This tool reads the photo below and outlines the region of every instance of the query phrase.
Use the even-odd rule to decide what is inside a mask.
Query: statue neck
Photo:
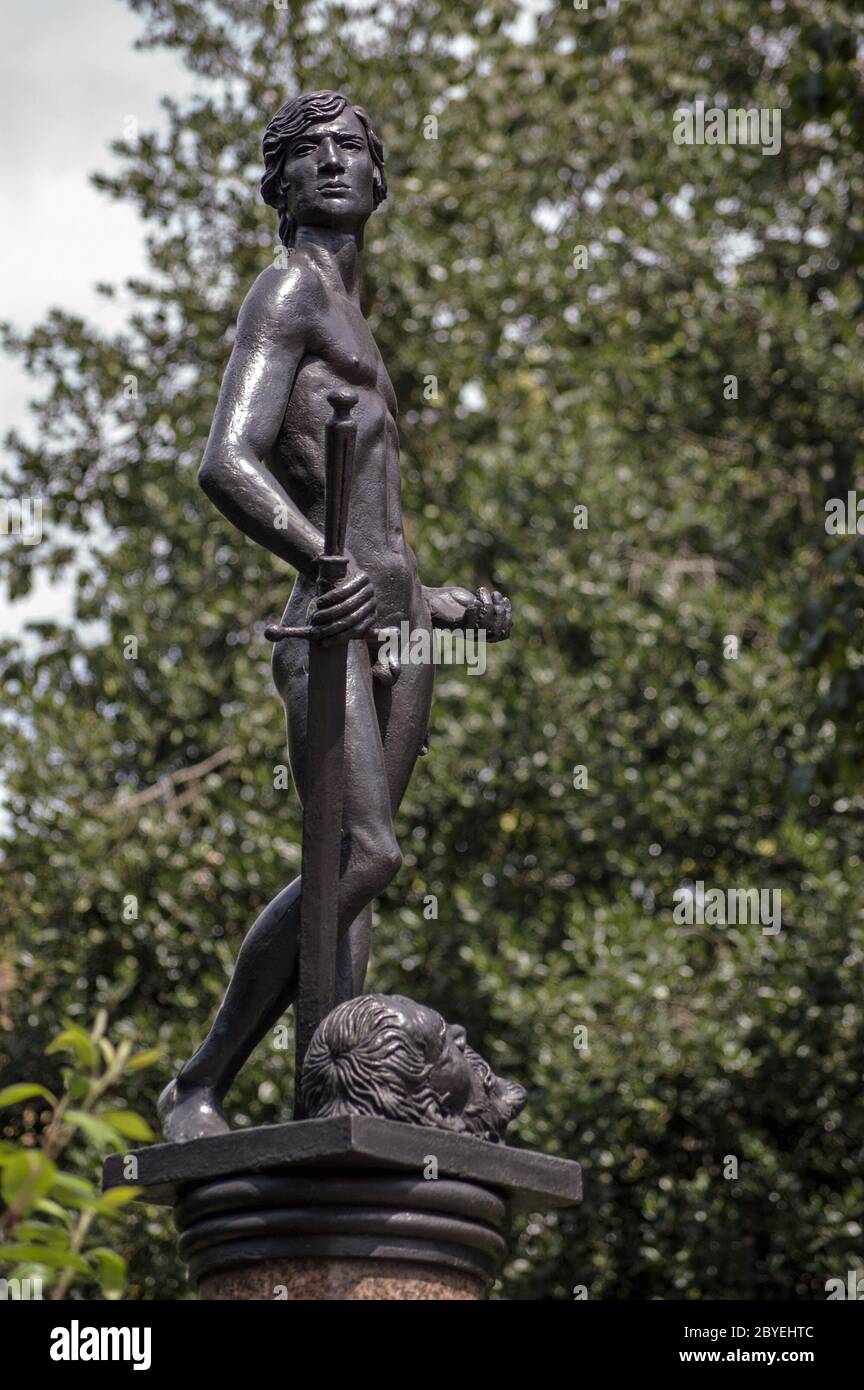
[[[359,294],[361,267],[362,229],[358,232],[325,227],[301,226],[296,229],[295,247],[303,250],[318,266],[326,278],[341,284],[347,294],[356,298]]]

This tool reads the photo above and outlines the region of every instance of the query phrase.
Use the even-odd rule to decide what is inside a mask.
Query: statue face
[[[455,1112],[462,1111],[472,1092],[472,1071],[465,1052],[466,1034],[463,1027],[456,1025],[447,1025],[441,1015],[434,1010],[408,999],[399,998],[399,1008],[403,1015],[406,1029],[422,1049],[431,1065],[428,1081],[446,1109]]]
[[[297,225],[328,226],[348,230],[361,229],[373,210],[373,165],[364,127],[347,105],[339,116],[315,124],[293,139],[283,161],[283,177],[286,188],[286,204]]]

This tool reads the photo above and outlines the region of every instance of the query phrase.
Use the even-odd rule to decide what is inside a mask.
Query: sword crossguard
[[[295,626],[270,625],[265,628],[264,635],[267,640],[275,643],[289,638],[313,641],[320,641],[316,628],[311,625]],[[384,628],[373,628],[358,639],[352,638],[348,640],[362,640],[371,645],[376,644],[380,645],[394,629]]]

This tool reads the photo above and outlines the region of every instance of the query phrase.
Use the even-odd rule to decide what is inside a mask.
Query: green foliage
[[[0,1190],[4,1208],[0,1217],[0,1278],[28,1281],[56,1300],[65,1298],[72,1287],[79,1285],[85,1297],[96,1290],[106,1299],[120,1299],[127,1287],[126,1259],[110,1246],[92,1243],[105,1226],[116,1236],[125,1207],[142,1190],[132,1184],[116,1187],[103,1195],[91,1175],[104,1150],[126,1151],[129,1141],[148,1142],[155,1137],[148,1123],[134,1111],[114,1108],[107,1094],[126,1081],[128,1075],[152,1065],[160,1055],[155,1049],[134,1053],[132,1042],[126,1037],[115,1047],[106,1035],[107,1014],[101,1009],[90,1032],[70,1021],[45,1049],[46,1055],[61,1054],[70,1059],[62,1069],[64,1093],[59,1099],[43,1084],[17,1083],[0,1089],[0,1111],[29,1102],[18,1125],[7,1126],[2,1133],[18,1137],[0,1141]]]
[[[367,229],[367,311],[400,400],[405,506],[425,582],[493,582],[514,598],[514,640],[490,651],[486,676],[441,670],[430,745],[398,819],[406,865],[378,907],[371,988],[412,992],[467,1025],[471,1042],[531,1088],[521,1141],[584,1161],[587,1200],[576,1214],[529,1222],[501,1288],[507,1298],[568,1298],[577,1283],[597,1299],[821,1297],[825,1281],[860,1263],[862,1092],[862,544],[825,534],[824,501],[864,482],[861,455],[864,236],[861,17],[839,0],[781,0],[757,11],[744,0],[546,7],[533,34],[514,3],[406,0],[388,7],[134,0],[152,42],[180,49],[201,81],[188,108],[167,105],[168,131],[119,146],[120,170],[96,180],[109,196],[132,201],[149,224],[151,265],[127,331],[112,337],[60,312],[12,344],[47,388],[35,412],[36,442],[16,441],[17,489],[46,498],[46,539],[0,559],[10,593],[25,593],[36,574],[66,574],[80,546],[75,624],[41,624],[35,649],[4,644],[0,664],[12,714],[3,758],[13,825],[3,852],[2,1046],[11,1075],[32,1074],[50,1009],[78,1021],[100,1005],[179,1065],[213,1016],[243,932],[299,865],[299,817],[292,791],[275,790],[273,768],[286,760],[262,626],[281,612],[292,576],[221,521],[195,480],[240,299],[274,254],[275,220],[255,195],[263,119],[294,89],[339,86],[365,104],[385,142],[392,194]],[[674,926],[672,892],[685,879],[783,889],[783,932]],[[697,97],[731,107],[780,108],[784,142],[775,157],[744,146],[675,146],[673,111]],[[284,1048],[263,1045],[232,1095],[234,1124],[285,1119],[291,1080]],[[184,1287],[166,1222],[128,1213],[135,1295],[178,1296]],[[123,1083],[133,1110],[152,1110],[152,1076]]]

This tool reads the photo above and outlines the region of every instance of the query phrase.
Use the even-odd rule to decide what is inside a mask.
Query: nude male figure
[[[396,395],[360,306],[360,258],[365,222],[387,193],[381,145],[364,112],[334,92],[319,92],[288,101],[271,121],[264,138],[265,172],[261,193],[280,213],[280,236],[288,249],[285,268],[270,267],[261,274],[244,301],[200,473],[202,489],[236,527],[298,570],[282,622],[289,626],[311,621],[323,638],[348,642],[342,860],[339,893],[337,1003],[362,994],[369,952],[372,900],[384,890],[402,863],[393,822],[427,733],[435,667],[405,664],[398,672],[376,661],[376,646],[356,639],[407,620],[412,629],[459,628],[484,631],[490,641],[506,639],[511,627],[510,603],[498,591],[423,587],[402,527]],[[297,877],[261,912],[244,941],[226,995],[208,1036],[160,1097],[159,1110],[166,1139],[181,1141],[228,1131],[221,1100],[250,1053],[293,1001],[297,986],[301,880]],[[316,565],[324,550],[324,426],[330,412],[327,394],[344,387],[357,394],[355,467],[346,542],[349,559],[347,578],[320,599],[315,597]],[[274,647],[274,680],[286,707],[291,770],[303,801],[308,655],[306,643],[286,638]]]

